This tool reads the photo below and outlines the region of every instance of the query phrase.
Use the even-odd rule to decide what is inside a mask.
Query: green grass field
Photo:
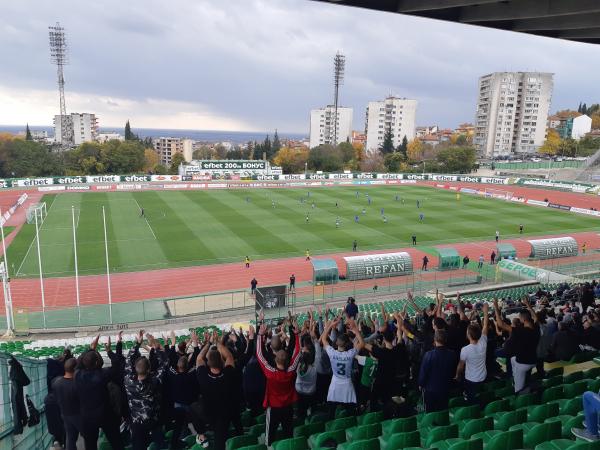
[[[308,247],[313,255],[351,250],[353,239],[358,241],[360,250],[396,248],[410,245],[411,234],[416,233],[419,245],[492,239],[497,229],[503,237],[517,234],[519,222],[524,224],[526,234],[539,235],[590,230],[598,226],[598,220],[560,211],[465,195],[457,202],[454,192],[414,186],[367,188],[345,187],[311,189],[309,198],[305,189],[267,189],[192,191],[160,191],[93,193],[71,193],[43,196],[49,212],[39,232],[44,276],[61,276],[74,274],[74,261],[71,206],[75,208],[79,273],[84,274],[102,273],[106,270],[102,216],[102,205],[106,210],[109,259],[111,271],[137,271],[243,260],[247,254],[251,259],[302,256]],[[34,225],[25,225],[10,246],[8,255],[13,274],[19,277],[39,276]],[[387,224],[382,221],[381,207],[388,220]],[[342,221],[339,228],[335,227],[336,216]],[[144,208],[146,218],[140,217],[140,207]],[[424,222],[418,222],[421,211],[425,215]],[[360,215],[360,223],[354,223],[354,215]],[[421,201],[421,209],[416,208],[416,200]],[[373,203],[368,206],[366,192]],[[397,194],[404,202],[394,200]],[[311,219],[306,223],[307,212]]]

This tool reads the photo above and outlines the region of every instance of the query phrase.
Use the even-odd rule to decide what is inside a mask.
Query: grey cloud
[[[74,91],[142,101],[148,97],[204,104],[217,114],[250,123],[255,129],[308,132],[308,110],[332,102],[331,69],[333,56],[338,49],[347,54],[347,75],[341,94],[343,104],[354,108],[354,128],[362,129],[366,102],[382,98],[389,93],[419,99],[418,124],[435,123],[449,127],[474,118],[477,76],[497,70],[542,70],[556,73],[553,109],[576,106],[579,101],[598,101],[596,74],[600,68],[600,46],[562,42],[543,38],[299,0],[242,0],[212,1],[108,0],[98,3],[57,0],[39,3],[31,0],[2,2],[0,10],[5,25],[0,25],[0,46],[4,52],[0,73],[0,85],[36,89],[54,89],[56,82],[55,73],[48,60],[47,26],[58,19],[67,28],[71,63],[66,69],[67,93]]]

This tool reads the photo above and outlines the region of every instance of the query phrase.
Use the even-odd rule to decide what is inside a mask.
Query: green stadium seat
[[[560,415],[577,415],[583,408],[582,395],[574,398],[563,401],[560,405]]]
[[[357,424],[360,425],[367,425],[375,423],[379,423],[383,421],[384,417],[384,416],[383,412],[371,412],[357,417]]]
[[[540,399],[539,394],[535,393],[528,394],[519,395],[512,397],[511,402],[514,409],[519,409],[525,407],[531,406],[539,403]]]
[[[534,406],[527,408],[528,421],[533,422],[544,422],[547,418],[558,415],[559,411],[559,405],[555,403],[548,403],[550,404],[545,404]]]
[[[554,439],[554,440],[541,443],[536,446],[534,450],[565,450],[574,445],[576,443],[572,440],[566,439]]]
[[[581,380],[564,385],[564,394],[565,398],[571,398],[579,396],[583,394],[587,389],[587,384],[588,384],[587,380]]]
[[[250,434],[257,437],[264,433],[266,428],[265,429],[265,424],[257,424],[250,427],[249,428],[246,434]]]
[[[380,450],[380,446],[379,441],[376,437],[371,439],[367,439],[355,441],[350,443],[350,442],[343,443],[337,446],[337,450]]]
[[[549,388],[563,384],[563,377],[562,375],[558,375],[550,378],[546,378],[542,380],[542,387],[546,389]]]
[[[557,376],[563,376],[564,372],[564,367],[556,367],[545,372],[545,378],[551,378]]]
[[[456,423],[463,420],[479,418],[481,413],[481,407],[478,405],[471,405],[473,406],[458,407],[455,411],[450,413],[450,419],[451,423]]]
[[[543,442],[555,439],[561,439],[561,424],[558,422],[550,422],[548,423],[543,423],[535,426],[524,435],[523,442],[523,446],[528,449],[533,449],[539,444]]]
[[[564,386],[560,385],[552,387],[548,388],[547,387],[544,391],[542,395],[542,403],[547,403],[555,400],[562,399],[564,395],[563,387]]]
[[[578,372],[573,372],[567,375],[563,375],[563,384],[570,384],[583,379],[583,372],[581,371],[576,371]]]
[[[244,447],[239,448],[238,450],[267,450],[267,446],[263,444],[254,444],[256,445],[252,445]],[[198,450],[204,450],[200,445]]]
[[[525,422],[527,419],[527,412],[525,408],[520,410],[512,411],[494,414],[492,416],[494,420],[494,429],[503,431],[507,431],[512,426],[516,424]]]
[[[312,423],[299,426],[294,428],[294,437],[303,437],[307,438],[314,434],[320,433],[325,431],[325,422],[315,422],[317,423]]]
[[[512,450],[521,449],[523,446],[523,434],[521,430],[517,430],[515,431],[501,432],[495,435],[487,442],[485,446],[485,450]]]
[[[349,428],[345,430],[346,434],[346,441],[362,440],[366,440],[379,437],[381,434],[381,423],[372,423],[374,424],[362,425],[358,426]]]
[[[592,379],[588,380],[587,389],[588,390],[597,393],[600,391],[600,378],[595,378],[597,379]]]
[[[439,426],[431,428],[427,434],[422,436],[422,443],[425,448],[428,448],[435,442],[451,438],[458,438],[458,425],[454,424],[452,425]]]
[[[236,450],[241,447],[251,445],[257,444],[258,442],[257,437],[249,434],[244,434],[246,435],[237,436],[229,438],[226,442],[226,450]]]
[[[318,422],[327,422],[329,419],[329,413],[325,412],[317,412],[308,417],[307,416],[306,423],[308,424]]]
[[[355,415],[350,417],[346,417],[333,420],[325,423],[325,431],[330,431],[343,430],[350,427],[356,426],[357,421]]]
[[[469,440],[464,440],[460,442],[454,444],[449,447],[448,450],[483,450],[483,441],[480,439],[471,439]]]
[[[404,432],[392,434],[386,437],[382,436],[379,436],[380,450],[393,450],[400,449],[408,447],[419,447],[421,442],[420,437],[420,433],[417,431],[413,431],[411,432]]]
[[[315,449],[323,446],[325,442],[329,440],[333,440],[338,445],[345,442],[346,440],[344,429],[338,429],[334,431],[326,431],[321,433],[315,434],[310,436],[308,440],[308,444],[311,449]]]
[[[417,429],[417,423],[416,416],[410,416],[412,417],[394,419],[390,419],[382,422],[382,435],[387,437],[393,434],[416,431]]]
[[[435,412],[427,413],[417,417],[418,427],[420,429],[429,427],[434,426],[449,425],[449,414],[448,410]]]
[[[463,406],[467,406],[467,402],[463,395],[450,398],[448,404],[449,408],[454,408]]]
[[[496,400],[487,404],[484,409],[483,414],[484,416],[488,416],[492,414],[504,411],[508,411],[510,408],[510,404],[508,399],[499,399],[501,400]]]
[[[305,450],[308,446],[307,439],[304,437],[295,437],[286,439],[274,442],[272,445],[272,450]]]
[[[494,428],[494,423],[492,417],[483,417],[485,418],[472,419],[459,423],[460,437],[463,439],[470,439],[472,435],[481,432],[491,430]]]
[[[593,367],[583,372],[583,377],[587,379],[594,379],[600,377],[600,367]]]
[[[584,420],[584,414],[579,414],[574,416],[573,416],[565,422],[563,422],[562,427],[562,438],[567,439],[572,439],[573,437],[571,430],[573,428],[581,428]]]

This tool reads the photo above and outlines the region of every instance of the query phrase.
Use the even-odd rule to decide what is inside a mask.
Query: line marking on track
[[[151,232],[154,237],[155,240],[158,240],[150,224],[145,215],[144,216],[144,220],[146,221],[147,225]],[[133,199],[136,203],[140,211],[142,211],[142,209],[139,203],[135,197],[133,197]]]
[[[33,245],[33,243],[36,241],[35,236],[35,234],[22,261],[15,275],[16,277],[18,276],[25,261],[28,257],[30,251]],[[47,220],[51,210],[55,203],[56,198],[55,197],[51,205],[48,209],[46,213],[46,217],[45,219],[39,227],[38,230],[38,234],[42,232],[41,231],[43,227]]]

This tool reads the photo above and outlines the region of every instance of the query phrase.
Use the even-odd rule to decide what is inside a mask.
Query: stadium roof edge
[[[347,6],[351,6],[454,22],[537,35],[559,39],[600,45],[600,1],[596,0],[435,0],[311,0]]]

